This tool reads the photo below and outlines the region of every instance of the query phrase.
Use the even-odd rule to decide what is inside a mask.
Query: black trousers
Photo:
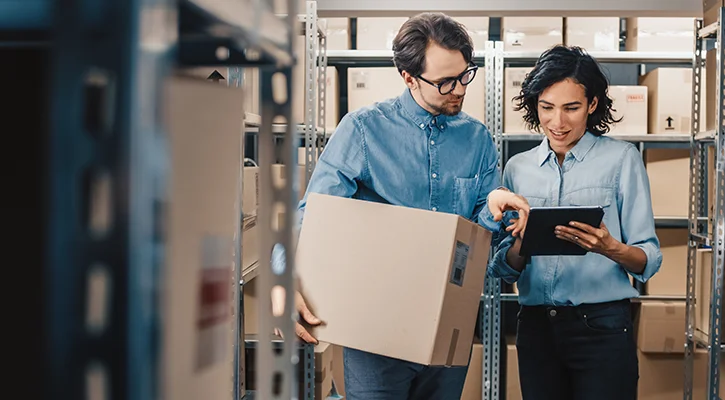
[[[635,400],[638,380],[638,363],[629,299],[607,303],[582,305],[575,307],[522,306],[518,315],[517,347],[521,387],[524,400]]]

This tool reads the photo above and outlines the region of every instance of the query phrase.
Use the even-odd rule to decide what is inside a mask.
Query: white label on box
[[[469,250],[469,246],[466,244],[456,240],[456,246],[451,275],[450,282],[458,286],[463,286],[463,281],[465,273],[466,265],[468,260]]]
[[[230,311],[232,295],[232,265],[233,245],[231,237],[206,235],[202,240],[202,256],[200,272],[198,299],[198,311],[196,321],[197,339],[196,370],[202,370],[225,360],[230,349]]]
[[[364,71],[352,71],[352,80],[353,84],[352,89],[357,90],[367,90],[369,87],[369,75]]]

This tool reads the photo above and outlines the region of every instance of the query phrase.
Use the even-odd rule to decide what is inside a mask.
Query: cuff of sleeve
[[[641,249],[645,252],[647,258],[647,262],[644,271],[640,274],[630,272],[630,276],[631,275],[640,282],[645,283],[650,279],[659,271],[662,261],[663,256],[661,252],[654,247],[648,243],[643,245],[634,245]]]
[[[487,204],[485,204],[483,208],[479,214],[479,224],[488,230],[494,233],[498,233],[500,230],[500,223],[494,220],[493,214],[491,212]]]
[[[500,245],[492,261],[491,270],[494,275],[502,279],[507,283],[512,284],[518,280],[521,274],[521,273],[510,266],[507,261],[507,254],[513,243],[514,237],[509,237],[504,244]]]

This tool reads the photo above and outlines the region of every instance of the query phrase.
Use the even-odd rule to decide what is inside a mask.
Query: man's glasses
[[[434,83],[425,79],[419,75],[418,78],[434,87],[436,87],[441,95],[446,95],[450,93],[455,89],[458,82],[465,86],[471,83],[475,77],[478,67],[478,66],[473,65],[465,71],[455,78],[451,78],[445,79],[438,83]]]

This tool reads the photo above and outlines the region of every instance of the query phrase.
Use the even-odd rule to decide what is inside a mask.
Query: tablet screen
[[[521,256],[569,255],[585,255],[588,251],[576,244],[557,238],[554,232],[556,226],[568,226],[571,221],[581,222],[596,227],[600,226],[604,213],[603,208],[599,206],[565,206],[561,207],[531,207],[520,252]]]

